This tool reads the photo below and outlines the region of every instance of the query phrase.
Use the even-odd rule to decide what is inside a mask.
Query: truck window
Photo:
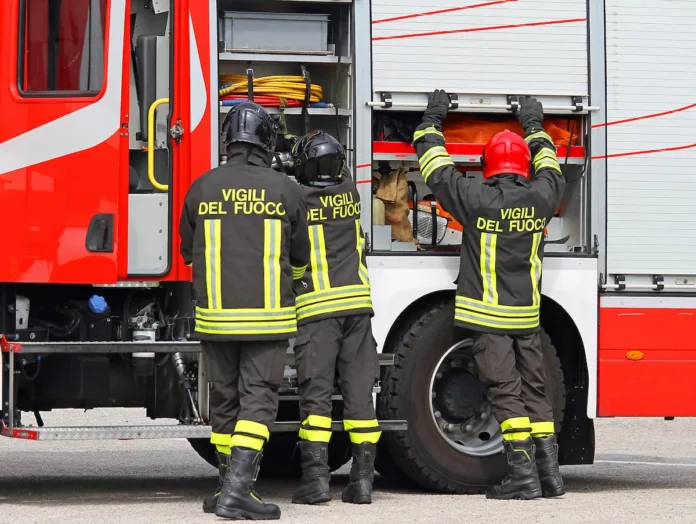
[[[66,96],[93,96],[101,90],[104,80],[104,56],[105,44],[106,0],[23,0],[20,13],[18,84],[23,95]]]

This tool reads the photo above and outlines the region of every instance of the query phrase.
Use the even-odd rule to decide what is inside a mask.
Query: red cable
[[[279,97],[259,95],[254,97],[254,102],[262,106],[273,107],[281,107],[281,101]],[[248,96],[242,95],[228,95],[221,97],[221,100],[248,100]],[[302,103],[300,101],[291,99],[285,99],[285,107],[302,107]]]

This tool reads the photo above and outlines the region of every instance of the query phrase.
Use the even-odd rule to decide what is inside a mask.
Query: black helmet
[[[268,153],[274,152],[278,125],[276,121],[271,117],[264,108],[252,102],[245,101],[238,104],[228,112],[224,119],[221,133],[223,148],[225,152],[230,145],[239,142],[251,144],[258,146]]]
[[[326,186],[335,184],[340,181],[346,157],[343,147],[337,140],[327,133],[322,131],[313,131],[300,139],[293,147],[292,153],[294,161],[295,176],[298,182],[304,185],[317,186]]]

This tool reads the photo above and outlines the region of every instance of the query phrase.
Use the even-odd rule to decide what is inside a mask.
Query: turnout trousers
[[[554,434],[553,411],[545,391],[545,375],[540,335],[539,332],[527,335],[513,336],[474,332],[473,354],[479,373],[479,377],[488,387],[488,399],[491,404],[493,413],[500,425],[505,440],[522,440],[530,435],[538,438]]]
[[[220,342],[202,340],[201,344],[202,352],[210,372],[212,386],[209,399],[210,403],[212,432],[211,441],[221,453],[230,454],[231,448],[237,446],[261,451],[263,447],[270,437],[270,429],[276,418],[278,406],[278,391],[283,379],[288,342],[284,340],[278,341]]]
[[[335,377],[338,371],[338,385],[344,401],[344,429],[349,432],[352,444],[377,443],[381,434],[376,418],[372,395],[373,387],[379,375],[379,360],[372,332],[370,314],[359,314],[318,320],[300,325],[294,347],[300,396],[299,406],[302,423],[299,435],[301,439],[316,442],[329,442],[331,434],[332,397]]]

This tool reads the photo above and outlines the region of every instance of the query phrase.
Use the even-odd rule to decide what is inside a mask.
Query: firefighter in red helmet
[[[442,127],[450,106],[449,96],[443,90],[437,90],[429,96],[428,108],[414,134],[414,142],[424,180],[445,209],[465,226],[455,306],[455,325],[472,332],[474,357],[480,378],[488,387],[488,396],[493,413],[500,425],[510,472],[501,484],[488,488],[486,497],[497,499],[528,499],[559,496],[566,492],[558,467],[558,452],[552,409],[544,389],[545,378],[540,338],[540,285],[545,227],[552,218],[564,192],[565,184],[552,140],[542,127],[543,111],[542,104],[532,98],[522,97],[517,117],[525,131],[525,139],[509,131],[498,133],[485,146],[483,156],[483,183],[460,175],[446,150]]]

